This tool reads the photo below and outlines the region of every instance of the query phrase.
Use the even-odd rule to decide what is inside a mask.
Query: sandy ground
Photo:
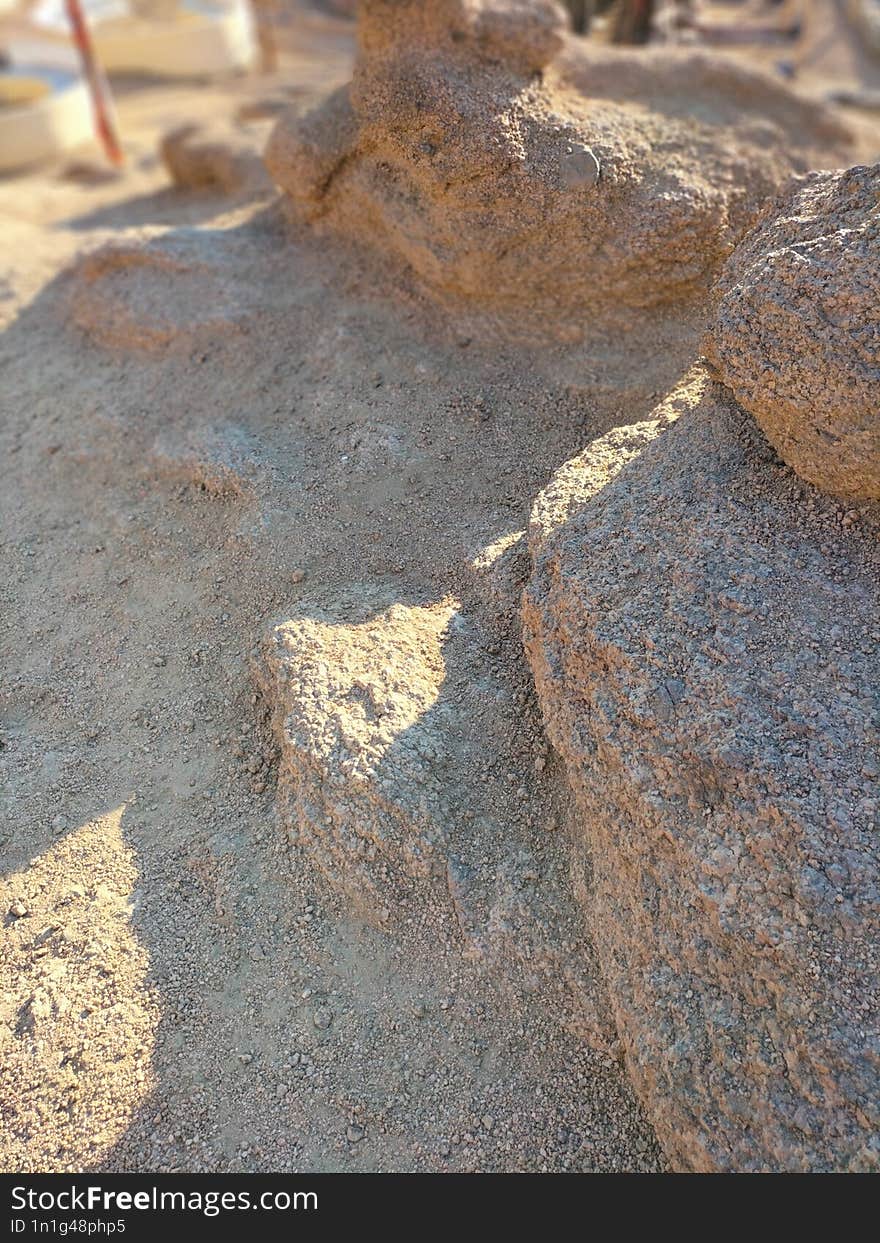
[[[3,250],[0,272],[3,677],[0,758],[3,950],[0,1031],[2,1169],[273,1170],[598,1170],[663,1168],[659,1149],[613,1053],[593,1048],[559,1026],[537,993],[503,987],[449,941],[405,921],[391,933],[372,930],[298,852],[290,851],[274,815],[275,748],[253,685],[252,650],[274,624],[354,585],[380,589],[407,608],[473,596],[473,557],[523,530],[531,501],[558,465],[612,426],[644,419],[693,352],[697,325],[647,320],[638,339],[530,353],[442,317],[400,273],[364,255],[287,229],[274,205],[173,190],[156,156],[157,137],[183,115],[232,116],[243,103],[287,92],[304,104],[346,78],[351,60],[347,27],[312,20],[295,28],[280,75],[198,89],[129,82],[118,97],[130,168],[107,177],[95,155],[0,184]],[[565,867],[552,826],[564,818],[552,765],[533,764],[545,745],[517,632],[504,628],[488,644],[504,730],[464,721],[462,745],[497,792],[497,836],[536,833],[542,869]],[[198,257],[186,270],[198,314],[185,317],[169,349],[143,349],[113,275],[98,285],[105,321],[96,329],[80,254],[148,237]],[[170,314],[160,279],[148,308],[153,328]]]

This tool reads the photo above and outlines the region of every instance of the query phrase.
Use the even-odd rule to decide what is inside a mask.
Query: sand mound
[[[698,370],[663,404],[652,423],[611,433],[565,468],[537,506],[532,535],[534,578],[525,598],[525,636],[550,739],[563,758],[597,879],[587,911],[634,1082],[675,1165],[700,1170],[876,1169],[878,1073],[870,1029],[878,1004],[877,709],[880,557],[874,525],[807,488],[775,458],[748,415]]]
[[[182,350],[240,332],[241,307],[221,275],[204,261],[200,240],[194,235],[184,240],[148,239],[106,245],[78,260],[71,269],[71,321],[91,339],[108,349],[153,352],[172,348]]]
[[[846,136],[828,113],[748,70],[702,55],[659,53],[638,58],[584,50],[566,35],[563,13],[557,4],[506,0],[450,0],[429,4],[368,0],[360,10],[359,51],[353,82],[314,113],[280,119],[267,148],[268,169],[287,195],[294,214],[367,240],[404,258],[435,291],[538,318],[589,311],[624,319],[631,310],[699,296],[760,205],[786,175],[817,156],[835,163]]]
[[[782,196],[729,260],[719,283],[719,308],[705,348],[718,375],[744,407],[752,413],[781,457],[806,480],[829,492],[854,499],[880,500],[880,164],[832,174],[813,174]]]
[[[562,83],[589,98],[611,100],[643,110],[647,108],[671,119],[686,120],[696,117],[717,130],[733,126],[740,137],[759,146],[763,141],[777,149],[789,144],[794,165],[806,168],[805,158],[820,163],[843,152],[853,139],[846,119],[817,100],[797,93],[779,79],[740,59],[707,49],[670,46],[644,49],[610,46],[579,40],[568,40],[552,67]]]

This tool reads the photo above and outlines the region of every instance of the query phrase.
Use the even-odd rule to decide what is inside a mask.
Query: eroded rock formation
[[[860,500],[880,500],[880,165],[807,176],[768,208],[760,224],[733,253],[719,281],[717,314],[704,346],[719,378],[730,388],[739,403],[752,413],[781,457],[806,480],[831,493]]]
[[[626,319],[633,309],[698,297],[760,205],[786,175],[814,158],[836,161],[847,135],[826,113],[761,77],[719,60],[683,53],[651,53],[638,70],[625,54],[586,52],[567,36],[561,6],[546,0],[397,0],[367,0],[360,6],[358,59],[352,84],[305,118],[291,114],[279,121],[267,149],[267,164],[295,215],[369,241],[405,260],[433,290],[525,316],[531,324],[555,316],[581,322],[590,314]]]

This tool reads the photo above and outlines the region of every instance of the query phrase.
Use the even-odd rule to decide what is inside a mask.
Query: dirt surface
[[[4,864],[3,1164],[6,1169],[656,1169],[661,1155],[616,1059],[564,1030],[538,995],[513,995],[463,952],[461,937],[373,929],[286,838],[274,815],[275,745],[252,675],[252,650],[315,591],[379,582],[401,606],[473,593],[479,551],[524,526],[532,494],[593,430],[647,404],[669,375],[668,349],[646,340],[649,364],[633,383],[622,358],[529,357],[470,340],[423,305],[400,274],[285,230],[273,206],[171,189],[155,153],[160,132],[180,117],[180,88],[141,87],[119,100],[133,168],[119,181],[45,173],[3,185],[0,204],[11,246],[3,268],[3,720]],[[510,729],[493,735],[476,759],[510,817],[527,801],[553,854],[552,800],[533,761],[545,748],[518,639],[510,630],[489,640]],[[266,86],[235,84],[222,94],[227,115]],[[220,91],[199,104],[216,112]]]
[[[222,120],[266,134],[280,99],[306,107],[348,79],[352,55],[350,26],[311,16],[291,29],[278,75],[197,88],[130,82],[117,95],[130,164],[122,175],[106,174],[95,153],[0,184],[4,249],[0,271],[3,682],[0,745],[3,1009],[0,1018],[0,1165],[13,1170],[602,1170],[663,1168],[663,1158],[611,1041],[573,1024],[550,978],[523,970],[522,938],[506,969],[489,971],[456,922],[444,936],[408,917],[373,922],[291,834],[275,803],[284,743],[260,672],[262,644],[285,625],[357,626],[392,609],[459,610],[476,640],[461,650],[438,628],[425,658],[436,694],[450,671],[487,668],[488,725],[461,696],[441,745],[453,760],[443,787],[469,875],[483,885],[475,910],[498,909],[489,883],[500,865],[530,893],[567,868],[560,773],[546,745],[515,621],[520,578],[497,551],[516,547],[536,493],[592,438],[645,418],[694,355],[700,325],[667,316],[636,318],[627,340],[531,350],[430,305],[401,266],[286,225],[273,198],[175,189],[158,157],[159,138],[182,120]],[[485,800],[469,837],[451,794],[463,771]],[[552,928],[554,944],[581,937],[565,924]]]

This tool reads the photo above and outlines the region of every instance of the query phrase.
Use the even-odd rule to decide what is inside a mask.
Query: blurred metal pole
[[[65,0],[66,11],[72,28],[73,38],[90,91],[96,134],[109,161],[117,167],[123,165],[125,159],[119,140],[112,97],[109,86],[96,56],[87,22],[79,0]]]

